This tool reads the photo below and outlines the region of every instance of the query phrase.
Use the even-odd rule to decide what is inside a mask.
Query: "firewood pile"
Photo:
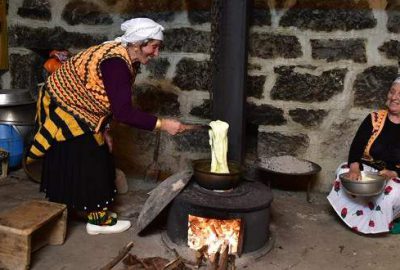
[[[208,254],[207,253],[208,246],[204,246],[200,249],[196,251],[196,259],[195,268],[198,269],[202,268],[203,265],[205,265],[205,269],[210,270],[236,270],[235,261],[236,255],[229,254],[229,243],[223,243],[216,253]]]
[[[191,270],[192,268],[187,267],[180,257],[170,261],[164,258],[158,257],[151,257],[142,259],[132,254],[128,254],[124,260],[122,261],[125,267],[124,269],[131,270]]]
[[[179,255],[175,249],[174,251],[176,259],[170,260],[159,257],[140,258],[128,252],[133,246],[133,242],[130,242],[119,251],[118,255],[103,267],[99,270],[110,270],[115,266],[122,261],[125,270],[192,270],[196,269],[215,270],[236,270],[235,263],[235,255],[228,254],[229,248],[229,244],[222,245],[218,252],[211,255],[207,254],[207,247],[203,247],[202,249],[196,251],[196,262],[186,260]]]

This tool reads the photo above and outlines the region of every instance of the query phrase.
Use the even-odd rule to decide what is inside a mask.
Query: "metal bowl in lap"
[[[348,173],[344,173],[339,175],[339,177],[345,190],[350,194],[358,196],[374,196],[380,194],[384,190],[386,182],[385,178],[377,173],[371,172],[362,172],[362,180],[358,181],[348,179]]]
[[[212,190],[227,190],[236,187],[240,181],[242,171],[241,166],[239,163],[232,161],[228,161],[228,166],[230,173],[214,173],[210,172],[211,163],[210,159],[193,160],[194,180],[202,187]]]

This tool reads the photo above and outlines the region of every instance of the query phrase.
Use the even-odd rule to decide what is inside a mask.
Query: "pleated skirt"
[[[109,206],[114,202],[117,191],[115,185],[115,167],[112,155],[109,151],[106,144],[99,146],[92,134],[85,134],[63,142],[54,142],[45,156],[43,164],[40,191],[45,192],[47,198],[51,201],[66,204],[69,209],[73,209],[79,211],[97,211]]]

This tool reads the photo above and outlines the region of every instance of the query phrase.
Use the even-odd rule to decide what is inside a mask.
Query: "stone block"
[[[26,55],[11,54],[9,60],[10,65],[9,70],[12,79],[11,82],[11,88],[20,89],[31,89],[35,94],[36,88],[38,83],[43,81],[44,79],[42,75],[43,68],[42,67],[43,61],[40,56],[34,53],[31,53]]]
[[[107,35],[93,34],[85,34],[65,31],[62,27],[49,28],[45,27],[34,28],[17,25],[9,27],[9,47],[20,47],[40,49],[48,50],[51,49],[80,48],[86,48],[92,45],[96,45],[108,40]]]
[[[174,136],[173,139],[175,143],[176,147],[177,150],[181,152],[199,153],[206,153],[210,151],[209,140],[208,130],[197,130],[195,131],[190,131]]]
[[[80,1],[82,0],[77,0],[68,3],[62,12],[62,17],[68,24],[73,25],[81,24],[92,25],[108,25],[113,23],[111,16],[98,5],[94,3],[90,2]]]
[[[266,80],[266,76],[262,75],[258,76],[254,76],[248,75],[247,78],[247,96],[251,96],[257,98],[263,98],[264,84]]]
[[[275,35],[264,33],[251,33],[249,39],[249,55],[255,57],[265,58],[266,59],[282,57],[283,58],[294,58],[301,57],[302,55],[301,45],[299,41],[296,36],[280,35]]]
[[[208,91],[210,84],[210,63],[207,61],[198,61],[188,58],[184,58],[180,61],[179,61],[176,67],[176,73],[173,79],[173,83],[177,86],[183,90],[199,90]]]
[[[309,140],[308,136],[304,134],[292,135],[286,135],[276,132],[259,132],[258,136],[258,140],[257,153],[258,157],[266,157],[287,155],[300,156],[305,153],[309,145]]]
[[[184,8],[183,5],[183,1],[172,0],[154,1],[142,0],[138,0],[132,1],[128,0],[122,5],[118,4],[118,9],[119,13],[124,20],[133,18],[138,17],[146,17],[154,20],[158,22],[167,21],[173,21],[177,12],[181,12]]]
[[[146,71],[147,69],[150,73],[150,78],[159,79],[164,79],[168,69],[170,67],[170,63],[167,58],[154,58],[156,59],[151,59],[146,66]]]
[[[352,60],[357,63],[366,63],[367,61],[365,40],[359,39],[335,40],[331,39],[325,40],[319,40],[311,39],[312,55],[313,59],[326,59],[327,62],[330,62],[342,60]]]
[[[357,75],[356,79],[353,84],[354,94],[354,105],[356,106],[370,108],[383,108],[385,103],[387,94],[393,81],[397,77],[398,67],[396,66],[374,66],[366,69],[361,73]]]
[[[143,83],[135,86],[134,91],[134,97],[133,102],[137,105],[144,111],[155,114],[161,115],[176,116],[180,116],[180,106],[177,95],[167,89],[163,89],[162,86],[152,85]]]
[[[400,10],[389,10],[387,13],[388,17],[387,24],[387,28],[389,32],[396,33],[400,33]],[[399,9],[398,7],[397,9]]]
[[[384,54],[388,59],[393,59],[400,60],[400,42],[396,40],[389,40],[389,41],[382,43],[384,44],[377,49]]]
[[[189,22],[192,24],[201,24],[205,23],[210,22],[211,16],[211,7],[212,1],[210,0],[185,0],[185,4],[187,8]]]
[[[262,26],[271,25],[271,15],[270,10],[267,5],[265,8],[256,6],[251,10],[251,13],[249,19],[250,26]]]
[[[337,0],[331,1],[298,0],[296,4],[287,11],[280,19],[279,25],[283,27],[296,27],[305,30],[323,31],[330,32],[339,30],[346,31],[368,29],[374,28],[377,24],[377,22],[372,11],[369,7],[369,3],[365,0],[359,1],[355,0],[341,1]]]
[[[246,112],[246,118],[247,122],[252,124],[255,125],[282,125],[286,123],[287,122],[283,115],[283,110],[270,105],[265,104],[261,105],[258,106],[253,103],[247,103]]]
[[[304,73],[296,72],[294,67],[283,66],[275,68],[275,73],[278,73],[276,83],[271,91],[271,98],[279,100],[288,100],[304,102],[315,102],[326,101],[335,95],[343,91],[344,85],[344,79],[348,69],[334,69],[322,72],[320,76]]]
[[[327,115],[328,115],[328,112],[324,110],[312,110],[300,109],[301,108],[293,110],[289,110],[289,114],[293,120],[294,121],[298,123],[299,123],[305,127],[312,127],[319,126]]]
[[[48,0],[24,0],[22,7],[18,8],[17,13],[20,16],[26,18],[41,20],[49,21],[51,18],[51,12],[50,8],[51,8],[50,4]]]
[[[169,29],[165,31],[164,38],[164,46],[166,51],[177,52],[207,53],[209,53],[210,47],[210,33],[203,31],[199,31],[189,28],[181,28],[177,29]]]

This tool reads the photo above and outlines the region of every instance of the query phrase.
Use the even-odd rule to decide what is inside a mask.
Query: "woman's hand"
[[[178,121],[174,119],[171,119],[165,118],[161,120],[161,125],[160,129],[167,132],[172,135],[175,135],[184,131],[185,131],[186,127],[187,126]]]
[[[357,181],[361,180],[361,174],[360,167],[358,162],[354,162],[349,165],[350,169],[348,173],[348,177],[350,180],[354,180]]]
[[[398,176],[397,172],[390,170],[384,169],[380,171],[379,170],[379,175],[383,176],[387,179],[391,179],[397,177],[398,177]]]

